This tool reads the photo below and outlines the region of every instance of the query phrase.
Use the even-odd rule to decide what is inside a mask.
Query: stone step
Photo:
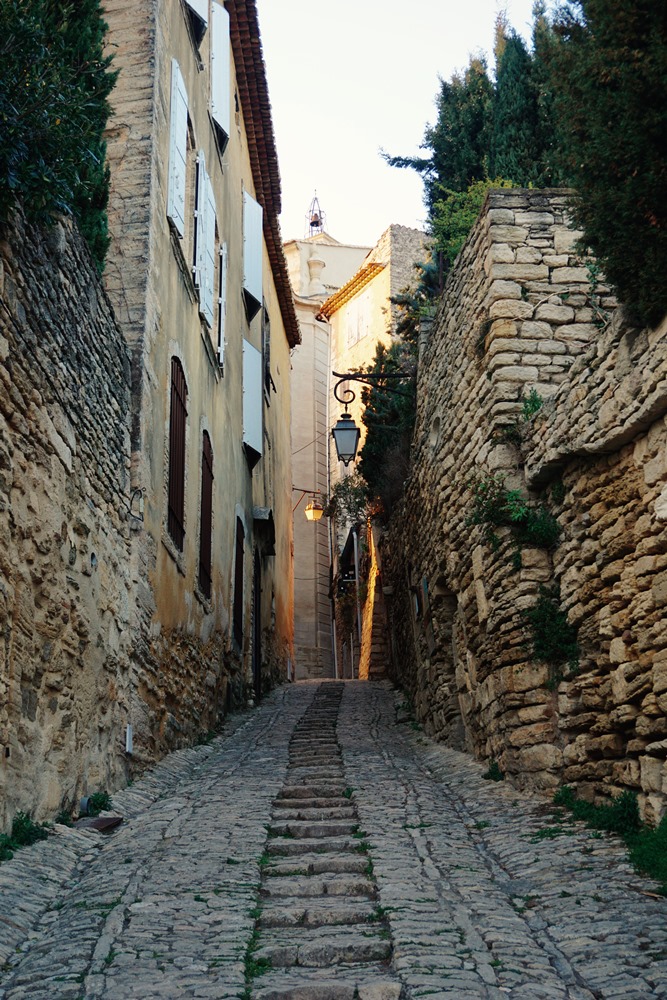
[[[343,778],[341,766],[334,766],[312,765],[304,763],[294,766],[290,766],[287,771],[286,780],[296,784],[306,780],[311,784],[321,782],[325,782],[333,783],[337,781],[341,783]],[[344,786],[339,789],[342,791]]]
[[[391,953],[391,944],[384,928],[362,923],[338,927],[302,928],[297,935],[292,928],[268,928],[261,934],[259,946],[254,957],[259,961],[265,960],[274,968],[290,966],[316,967],[323,968],[329,966],[343,964],[376,962],[388,959]]]
[[[332,782],[301,784],[285,784],[277,797],[276,802],[286,799],[317,799],[344,798],[342,794],[346,787],[339,781]]]
[[[356,810],[347,799],[276,799],[273,805],[273,814],[276,819],[286,819],[289,813],[299,813],[293,817],[297,819],[316,819],[320,817],[330,819],[338,818],[343,819],[350,817],[356,817]]]
[[[367,856],[361,853],[327,854],[305,853],[301,855],[287,858],[272,858],[264,871],[265,876],[272,878],[280,876],[297,874],[306,875],[333,873],[359,874],[367,871],[369,862]]]
[[[336,970],[335,979],[328,970],[310,969],[288,969],[270,970],[254,983],[251,995],[253,1000],[401,1000],[401,984],[391,979],[384,965],[360,965],[350,968],[340,964]]]
[[[282,803],[275,804],[273,810],[273,818],[276,823],[301,821],[350,820],[354,824],[357,820],[356,812],[353,806],[319,806],[303,807],[298,804],[300,800],[296,800],[289,804]],[[318,800],[304,800],[312,803]],[[324,802],[333,800],[320,800]]]
[[[331,853],[346,852],[363,854],[359,850],[360,843],[356,838],[341,836],[337,837],[304,839],[294,838],[284,838],[280,837],[272,838],[267,842],[266,848],[268,855],[277,855],[292,856],[310,852],[323,853]]]
[[[352,821],[356,818],[338,821],[333,820],[312,821],[308,822],[293,820],[271,823],[269,830],[269,837],[285,837],[301,839],[308,839],[324,837],[334,837],[345,836],[353,833],[358,824]]]
[[[350,899],[332,895],[303,898],[293,898],[286,896],[275,899],[268,899],[263,903],[259,925],[262,929],[269,927],[313,927],[367,923],[372,926],[376,912],[377,904],[370,899],[359,897]]]
[[[327,896],[348,896],[374,898],[377,892],[375,884],[361,874],[337,873],[322,873],[318,875],[302,875],[274,876],[262,883],[260,895],[267,898],[286,897],[284,898]]]

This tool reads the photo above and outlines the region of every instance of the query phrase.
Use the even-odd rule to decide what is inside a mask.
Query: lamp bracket
[[[382,385],[387,380],[399,379],[403,380],[416,378],[416,371],[408,372],[389,372],[374,374],[375,373],[355,372],[343,373],[332,371],[333,377],[338,380],[333,387],[333,391],[335,399],[346,407],[356,399],[356,393],[350,387],[338,388],[345,382],[353,381],[369,386],[378,385],[387,391],[397,395],[407,396],[411,394],[389,385]]]

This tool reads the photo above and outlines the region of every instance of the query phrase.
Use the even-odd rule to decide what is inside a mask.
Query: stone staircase
[[[273,805],[272,820],[262,864],[262,876],[256,926],[246,960],[247,998],[263,1000],[399,1000],[402,986],[389,968],[392,950],[388,926],[379,903],[364,833],[359,828],[352,790],[346,788],[340,749],[336,736],[336,722],[344,685],[326,682],[318,690],[310,707],[295,728],[289,747],[289,761],[286,782]]]

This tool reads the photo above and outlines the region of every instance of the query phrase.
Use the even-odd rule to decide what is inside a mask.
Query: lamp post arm
[[[341,390],[338,388],[345,382],[354,381],[371,387],[386,380],[398,379],[403,380],[416,378],[416,372],[406,372],[372,373],[356,372],[342,373],[333,371],[332,375],[337,381],[333,389],[334,397],[346,407],[356,398],[356,393],[348,387]],[[385,384],[384,388],[387,392],[408,397],[411,394]],[[339,391],[343,393],[346,398],[339,395]]]

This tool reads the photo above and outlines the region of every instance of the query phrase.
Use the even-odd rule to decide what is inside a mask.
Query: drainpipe
[[[359,643],[361,653],[362,634],[359,588],[359,559],[358,536],[357,532],[355,529],[353,533],[355,574],[356,596],[358,635]]]
[[[339,675],[338,670],[337,643],[336,638],[336,623],[335,618],[332,618],[332,634],[333,652],[334,674],[334,679],[338,679]]]

